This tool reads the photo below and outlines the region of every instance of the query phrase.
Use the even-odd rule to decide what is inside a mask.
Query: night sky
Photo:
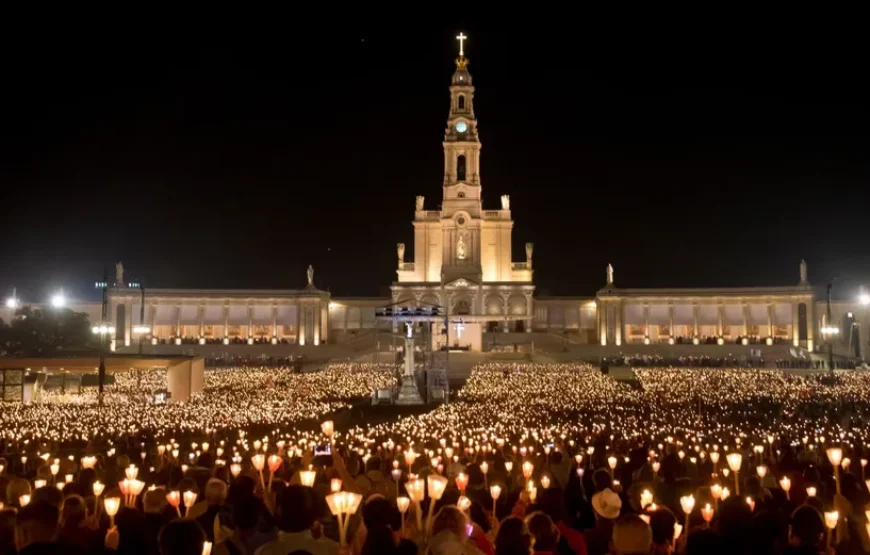
[[[865,61],[850,58],[826,41],[769,36],[763,41],[740,34],[636,33],[629,29],[593,34],[590,23],[572,33],[544,33],[532,40],[521,27],[482,27],[466,20],[438,28],[413,25],[297,28],[117,29],[112,33],[46,34],[4,49],[0,166],[4,208],[0,222],[0,292],[5,297],[15,285],[24,300],[38,301],[61,285],[71,296],[96,298],[92,285],[118,260],[147,287],[238,288],[299,288],[305,284],[305,267],[315,265],[317,285],[337,295],[381,296],[395,277],[396,242],[405,242],[412,258],[414,195],[425,194],[427,209],[437,209],[441,193],[443,137],[458,31],[465,31],[481,139],[484,207],[497,208],[500,194],[511,194],[514,219],[514,260],[524,260],[523,243],[535,242],[535,281],[539,294],[591,296],[603,285],[605,264],[614,264],[617,286],[648,287],[788,285],[797,283],[800,258],[808,260],[811,281],[820,286],[836,276],[839,296],[849,296],[859,283],[870,285],[870,227],[866,220],[870,171],[870,118]]]

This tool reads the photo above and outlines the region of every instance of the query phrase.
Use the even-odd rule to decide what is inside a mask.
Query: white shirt
[[[280,530],[277,540],[266,544],[259,548],[254,555],[286,555],[298,550],[311,552],[314,555],[337,555],[339,552],[339,547],[337,543],[327,538],[314,539],[309,529],[298,533],[287,533]]]

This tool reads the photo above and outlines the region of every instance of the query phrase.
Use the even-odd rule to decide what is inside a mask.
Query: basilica
[[[571,351],[597,356],[625,352],[668,352],[679,355],[696,352],[765,356],[764,350],[778,349],[775,356],[809,357],[828,344],[841,356],[862,357],[870,342],[870,328],[861,324],[870,318],[870,300],[865,293],[848,302],[830,302],[808,283],[806,262],[795,261],[795,281],[789,284],[745,288],[621,289],[614,267],[601,268],[602,284],[598,291],[572,297],[543,297],[535,294],[532,242],[525,243],[522,253],[513,252],[511,197],[501,194],[499,207],[482,206],[481,147],[469,59],[464,56],[464,34],[459,35],[460,48],[448,89],[449,105],[443,139],[444,168],[441,196],[434,202],[420,195],[413,199],[413,244],[397,241],[396,277],[389,298],[339,298],[317,288],[313,267],[294,289],[270,290],[142,289],[124,280],[123,265],[117,264],[114,282],[107,284],[107,303],[77,303],[70,307],[88,314],[96,332],[109,333],[112,349],[122,352],[140,349],[159,354],[246,351],[292,353],[331,348],[347,358],[384,350],[394,336],[401,335],[400,320],[407,314],[419,314],[417,321],[431,324],[432,347],[444,350],[517,353]],[[0,317],[9,319],[8,306]]]

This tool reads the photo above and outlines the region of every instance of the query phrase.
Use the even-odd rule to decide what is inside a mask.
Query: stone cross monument
[[[416,384],[415,373],[415,344],[413,336],[413,324],[410,322],[406,322],[405,353],[405,362],[401,385],[396,402],[399,405],[409,405],[424,404]]]

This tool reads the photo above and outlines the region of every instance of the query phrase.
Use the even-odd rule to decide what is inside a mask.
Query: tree
[[[0,354],[6,356],[33,357],[55,354],[60,351],[86,350],[95,348],[87,314],[75,312],[68,308],[47,310],[37,309],[27,306],[16,311],[12,321],[8,324],[0,320]]]

